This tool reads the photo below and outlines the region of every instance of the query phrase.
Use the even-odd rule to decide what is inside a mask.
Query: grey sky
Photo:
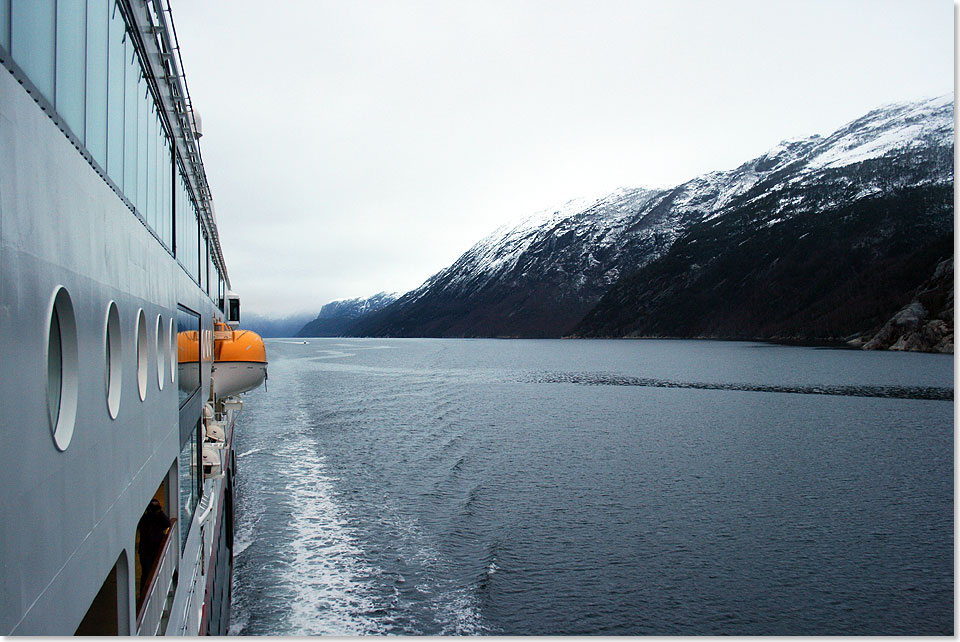
[[[621,186],[671,186],[710,170],[732,168],[787,138],[826,133],[884,103],[940,95],[953,91],[953,4],[947,0],[701,1],[336,1],[171,0],[189,85],[204,126],[202,148],[230,276],[248,311],[277,316],[319,308],[330,299],[414,288],[501,224],[581,196],[598,196]]]

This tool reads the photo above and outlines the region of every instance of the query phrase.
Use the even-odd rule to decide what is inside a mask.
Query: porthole
[[[78,356],[77,333],[73,306],[69,294],[65,288],[59,287],[56,292],[51,307],[48,335],[47,366],[47,401],[49,425],[56,447],[62,451],[68,447],[74,431],[78,394]]]
[[[137,376],[138,386],[138,390],[141,401],[145,400],[147,388],[148,354],[146,320],[144,311],[141,309],[138,313],[137,321],[136,340]]]
[[[158,315],[156,323],[156,343],[158,387],[161,391],[164,386],[164,379],[166,375],[166,365],[165,361],[168,350],[165,342],[167,337],[164,326],[162,315]]]
[[[122,368],[122,346],[120,320],[117,305],[113,302],[109,303],[105,327],[105,350],[106,384],[107,406],[110,417],[115,419],[118,414],[121,398]]]
[[[175,331],[174,318],[169,319],[168,345],[169,349],[169,370],[170,382],[171,384],[175,383],[177,363],[177,345]]]

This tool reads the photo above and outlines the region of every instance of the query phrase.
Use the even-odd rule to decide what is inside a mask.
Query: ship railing
[[[193,521],[184,544],[177,589],[170,611],[170,618],[165,631],[166,635],[177,635],[198,636],[203,619],[203,611],[207,580],[207,562],[214,553],[219,524],[217,517],[220,511],[221,488],[223,472],[204,479],[203,494],[194,514]],[[238,407],[228,409],[225,428],[226,444],[230,442]]]
[[[217,507],[217,498],[213,491],[214,482],[206,480],[203,497],[198,505],[184,554],[181,571],[181,586],[174,605],[175,611],[171,621],[176,623],[171,631],[173,635],[197,636],[201,625],[206,587],[206,562],[212,550],[215,530],[208,525],[215,523],[211,518],[215,516]]]
[[[137,635],[148,635],[153,636],[162,634],[161,626],[165,609],[173,586],[173,579],[179,555],[176,544],[177,519],[173,518],[160,548],[160,552],[151,569],[149,579],[137,617]]]

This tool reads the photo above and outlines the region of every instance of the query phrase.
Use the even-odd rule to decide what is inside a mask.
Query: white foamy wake
[[[388,522],[395,538],[394,542],[399,556],[408,564],[424,573],[415,589],[428,597],[429,609],[435,622],[440,628],[440,635],[477,635],[490,632],[483,621],[479,600],[473,586],[461,586],[450,579],[449,565],[434,542],[424,534],[417,520],[401,514],[394,502],[387,501],[381,506],[382,518]]]
[[[322,350],[318,350],[316,354],[310,357],[311,360],[336,359],[341,358],[347,358],[355,356],[356,354],[337,350],[331,350],[326,349]]]
[[[244,614],[239,617],[231,619],[228,629],[227,636],[237,636],[241,635],[249,620],[248,615]]]
[[[434,601],[435,616],[442,627],[440,635],[476,635],[486,632],[486,628],[483,623],[477,598],[471,589],[462,588],[450,590]]]
[[[235,558],[242,554],[254,541],[252,534],[248,528],[247,531],[238,533],[236,534],[233,555]]]
[[[286,545],[292,553],[292,563],[286,572],[286,582],[294,595],[291,602],[280,607],[288,612],[289,635],[359,635],[382,632],[379,623],[368,615],[376,607],[370,586],[362,579],[372,575],[364,562],[353,528],[343,519],[335,497],[334,479],[328,475],[323,456],[318,454],[316,443],[305,435],[300,439],[292,439],[281,445],[278,454],[288,463],[282,468],[288,479],[287,490],[293,507],[291,525],[293,537]],[[305,424],[306,416],[298,418]]]

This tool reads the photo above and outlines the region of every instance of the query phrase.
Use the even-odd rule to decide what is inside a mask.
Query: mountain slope
[[[786,144],[774,154],[768,154],[729,172],[712,172],[669,190],[621,189],[596,200],[581,199],[567,203],[562,209],[542,211],[513,226],[501,227],[415,290],[402,296],[394,305],[368,316],[354,328],[355,333],[376,336],[493,336],[558,337],[580,320],[615,282],[664,254],[687,226],[702,219],[792,161],[807,141]]]
[[[729,171],[708,173],[669,190],[623,189],[596,200],[571,202],[562,209],[540,213],[516,225],[499,229],[466,252],[455,263],[391,305],[362,319],[354,333],[383,336],[501,336],[552,337],[571,332],[584,336],[619,336],[651,333],[658,336],[715,336],[832,335],[841,328],[889,317],[920,282],[913,269],[929,275],[940,251],[937,238],[952,234],[952,203],[945,196],[952,189],[953,117],[952,95],[932,100],[887,106],[873,111],[827,137],[815,136],[781,143],[763,155]],[[856,303],[857,312],[842,324],[829,321],[849,301],[869,297],[872,303]],[[883,284],[866,288],[872,265]],[[830,277],[830,265],[848,276]],[[804,324],[823,325],[811,334]]]
[[[637,189],[619,191],[593,202],[574,201],[557,211],[540,213],[513,227],[501,228],[466,252],[450,267],[438,273],[419,288],[401,297],[394,305],[365,319],[357,328],[364,333],[398,336],[556,336],[579,319],[618,278],[622,270],[635,270],[634,257],[657,256],[673,241],[674,222],[664,218],[656,206],[663,198],[663,193]]]
[[[953,104],[948,98],[895,106],[875,110],[825,139],[815,141],[794,164],[760,182],[713,215],[689,227],[665,255],[614,286],[570,334],[578,336],[684,336],[836,340],[876,328],[905,303],[939,261],[952,254],[953,218]]]
[[[348,336],[357,322],[366,315],[389,305],[397,299],[397,293],[381,292],[369,297],[363,297],[335,300],[324,305],[315,319],[307,323],[296,333],[296,337],[325,337]]]
[[[952,187],[912,187],[892,195],[867,198],[825,213],[817,212],[795,216],[766,228],[741,227],[738,219],[749,218],[756,210],[734,211],[723,226],[697,225],[673,246],[669,254],[611,289],[603,299],[570,333],[577,336],[637,336],[660,337],[767,338],[806,340],[839,340],[878,326],[907,301],[924,274],[930,274],[938,261],[952,252]]]

